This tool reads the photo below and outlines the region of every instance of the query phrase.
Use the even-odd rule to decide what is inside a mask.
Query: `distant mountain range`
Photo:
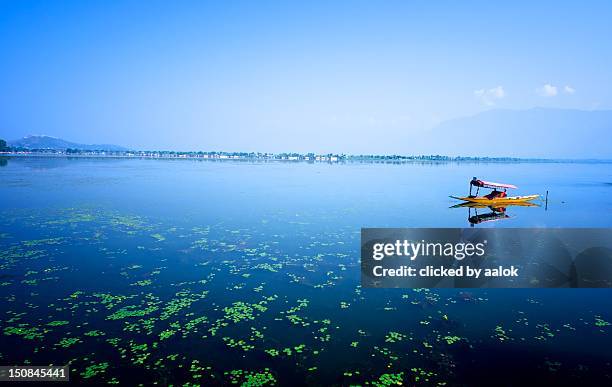
[[[20,139],[8,142],[8,145],[14,147],[19,147],[29,149],[38,149],[61,150],[69,149],[90,150],[115,151],[124,151],[128,149],[120,146],[109,144],[80,144],[49,136],[39,135],[30,135]]]
[[[470,117],[460,118],[444,122],[430,130],[424,137],[416,141],[423,153],[428,154],[476,156],[507,156],[524,158],[605,159],[612,159],[612,111],[608,110],[589,111],[564,109],[534,108],[527,110],[489,110]]]
[[[402,142],[406,142],[406,154],[481,157],[506,157],[556,159],[599,159],[612,160],[612,110],[589,111],[566,109],[534,108],[527,110],[509,110],[499,109],[486,111],[475,115],[446,121],[427,131]],[[121,146],[106,144],[79,144],[48,136],[31,135],[15,141],[9,141],[9,146],[33,149],[63,150],[68,149],[122,151],[128,150]]]

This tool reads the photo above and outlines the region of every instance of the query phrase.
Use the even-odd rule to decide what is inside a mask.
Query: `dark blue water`
[[[504,219],[477,224],[473,227],[612,227],[612,169],[609,164],[546,163],[330,164],[103,159],[11,158],[0,166],[0,293],[0,364],[71,364],[73,381],[182,384],[353,384],[402,382],[407,384],[508,385],[531,383],[609,383],[612,375],[610,325],[612,303],[609,290],[461,290],[361,289],[359,285],[359,235],[361,227],[469,227],[468,218],[492,209],[448,208],[456,204],[448,195],[465,195],[472,177],[517,184],[517,195],[549,193],[547,203],[538,200],[535,207],[507,207]]]

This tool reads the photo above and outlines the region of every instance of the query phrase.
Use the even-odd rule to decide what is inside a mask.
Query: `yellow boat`
[[[450,196],[451,198],[464,201],[464,202],[475,203],[490,206],[499,206],[524,203],[537,199],[540,195],[514,196],[506,196],[506,189],[516,189],[517,187],[511,184],[499,183],[481,180],[474,177],[470,183],[470,191],[468,196],[464,197]],[[480,188],[492,189],[493,191],[487,195],[481,196],[477,196]],[[477,187],[476,194],[472,196],[472,188],[473,186]]]
[[[500,209],[504,209],[507,207],[538,207],[541,205],[534,203],[528,201],[516,202],[511,203],[493,204],[480,203],[464,201],[464,202],[456,204],[448,208],[472,208],[481,209],[488,208],[494,210]],[[463,198],[453,197],[452,198],[461,200]]]
[[[512,196],[508,197],[488,198],[484,196],[474,196],[462,197],[450,196],[451,198],[467,202],[480,204],[489,206],[493,205],[512,204],[520,204],[531,201],[536,199],[541,195],[529,195],[525,196]]]

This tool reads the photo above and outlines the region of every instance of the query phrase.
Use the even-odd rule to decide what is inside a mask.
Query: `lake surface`
[[[547,206],[506,208],[504,219],[476,224],[472,227],[612,227],[612,169],[610,164],[540,163],[341,164],[225,161],[56,158],[4,158],[0,172],[0,364],[71,365],[73,381],[177,384],[321,384],[512,385],[521,383],[610,384],[612,377],[612,291],[605,289],[488,290],[364,289],[360,288],[359,249],[360,227],[471,227],[468,219],[476,209],[448,208],[457,203],[447,195],[466,195],[471,177],[518,184],[517,194],[549,194]],[[476,208],[480,215],[492,211]]]

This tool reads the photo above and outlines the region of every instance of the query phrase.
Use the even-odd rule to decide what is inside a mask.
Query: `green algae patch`
[[[251,350],[255,348],[255,346],[251,344],[248,344],[245,340],[241,339],[237,340],[233,338],[227,337],[223,337],[222,339],[226,344],[228,347],[233,348],[239,348],[242,350],[246,352]]]
[[[451,345],[461,340],[462,340],[462,338],[458,336],[445,336],[441,339],[444,340],[449,345]]]
[[[63,348],[67,348],[75,345],[82,342],[81,341],[79,338],[69,337],[71,338],[66,337],[68,338],[63,338],[56,344],[55,345]]]
[[[403,385],[404,373],[400,372],[401,373],[387,373],[383,374],[376,380],[371,382],[370,384],[377,387],[386,387],[398,385]]]
[[[171,337],[176,334],[176,331],[174,330],[168,329],[163,331],[162,331],[159,336],[162,341],[167,339]]]
[[[425,383],[429,386],[432,381],[430,380],[438,375],[435,372],[426,370],[422,368],[418,367],[415,367],[411,369],[411,370],[413,374],[413,378],[415,383]],[[435,385],[443,386],[441,385],[446,385],[446,382],[439,382]]]
[[[56,326],[61,326],[69,324],[69,321],[61,320],[55,320],[57,321],[52,321],[46,324],[49,326],[58,327]]]
[[[385,342],[392,343],[403,341],[406,337],[406,335],[398,332],[390,331],[385,337]]]
[[[148,359],[150,355],[149,348],[147,343],[143,343],[139,344],[132,341],[130,343],[130,349],[132,356],[130,359],[134,364],[139,365],[143,364]]]
[[[193,293],[189,291],[180,291],[175,294],[176,298],[169,301],[163,309],[160,316],[160,320],[165,320],[178,313],[182,310],[188,308],[195,302],[206,297],[209,291],[204,291],[201,293]]]
[[[105,336],[105,333],[101,331],[97,330],[92,330],[84,333],[84,336],[92,337],[96,337]]]
[[[65,239],[66,238],[59,237],[55,238],[51,238],[34,240],[30,240],[22,241],[22,244],[29,247],[44,245],[58,245],[62,243]]]
[[[511,340],[511,338],[507,335],[506,330],[501,326],[499,325],[495,327],[494,332],[494,337],[501,341],[501,342]]]
[[[611,324],[611,323],[602,319],[601,317],[597,316],[596,315],[594,325],[598,327],[603,327],[610,326]]]
[[[267,349],[263,351],[267,353],[267,354],[273,357],[275,357],[279,356],[280,352],[276,349]]]
[[[232,306],[227,307],[223,308],[225,314],[225,318],[235,323],[248,320],[254,320],[255,318],[254,313],[256,304],[250,304],[240,301],[232,303]],[[268,308],[263,307],[259,308],[260,311],[264,311]]]
[[[125,215],[114,215],[110,222],[111,226],[121,226],[128,229],[142,229],[146,228],[143,221],[139,217],[135,216]]]
[[[10,326],[4,328],[4,335],[10,336],[14,335],[23,337],[25,339],[32,340],[39,339],[43,339],[45,331],[41,330],[40,328],[34,327],[30,327],[25,324],[21,324],[17,326]]]
[[[96,376],[100,374],[105,373],[108,367],[109,367],[109,363],[104,362],[103,363],[95,364],[86,367],[86,368],[81,374],[82,378],[88,379]]]
[[[166,239],[162,234],[156,233],[154,234],[149,235],[158,242],[161,242],[166,240]]]
[[[144,308],[140,308],[137,306],[133,305],[131,306],[127,306],[106,317],[107,320],[119,320],[134,317],[140,317],[148,315],[160,309],[156,306],[151,306]]]
[[[269,369],[266,368],[262,371],[257,371],[235,370],[227,371],[223,373],[229,378],[229,382],[235,385],[239,385],[243,387],[254,387],[270,385],[276,385],[276,379]]]
[[[128,299],[134,296],[114,295],[106,293],[94,293],[94,297],[100,298],[100,303],[104,305],[108,309],[112,309],[119,304]],[[84,292],[76,292],[69,297],[76,298]]]
[[[201,316],[194,319],[190,320],[184,324],[184,330],[187,332],[196,331],[198,326],[207,322],[208,322],[208,318],[205,316]]]
[[[148,286],[152,284],[152,280],[148,279],[147,280],[143,280],[139,281],[136,282],[131,284],[131,286],[142,286],[140,287]]]

